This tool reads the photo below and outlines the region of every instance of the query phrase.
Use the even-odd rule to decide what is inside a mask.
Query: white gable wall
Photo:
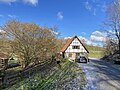
[[[86,52],[87,54],[87,52],[83,46],[79,41],[77,38],[75,38],[70,45],[66,50],[65,52],[67,53],[72,52],[78,53],[82,52]],[[80,46],[80,49],[72,49],[72,46]]]

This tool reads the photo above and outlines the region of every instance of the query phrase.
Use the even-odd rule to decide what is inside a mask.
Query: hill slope
[[[101,58],[104,54],[104,48],[96,46],[90,46],[86,45],[87,50],[88,48],[89,54],[89,58]]]

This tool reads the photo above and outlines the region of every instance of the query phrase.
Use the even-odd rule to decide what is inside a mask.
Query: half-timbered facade
[[[63,47],[61,50],[61,54],[62,54],[64,58],[68,58],[72,60],[75,60],[77,57],[82,56],[86,56],[84,57],[88,58],[88,54],[89,52],[80,40],[76,35],[75,37],[74,37],[69,40],[68,41]]]

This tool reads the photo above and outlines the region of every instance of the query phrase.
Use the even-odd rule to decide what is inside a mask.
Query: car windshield
[[[84,56],[80,56],[80,58],[86,58]]]

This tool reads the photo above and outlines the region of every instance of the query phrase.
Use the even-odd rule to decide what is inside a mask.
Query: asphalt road
[[[82,67],[84,72],[88,83],[87,84],[85,90],[120,90],[120,70],[114,67],[110,64],[99,60],[91,59],[89,63],[87,64],[83,63],[79,63],[79,67],[80,65],[81,69]]]

